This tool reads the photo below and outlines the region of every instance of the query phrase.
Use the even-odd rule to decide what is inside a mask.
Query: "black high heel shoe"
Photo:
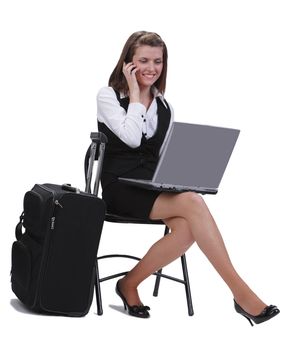
[[[136,305],[130,306],[127,301],[123,294],[121,292],[119,286],[119,280],[117,281],[115,292],[116,290],[117,295],[122,299],[124,305],[124,309],[127,310],[129,315],[141,318],[149,318],[150,316],[148,310],[150,310],[150,307],[142,305]]]
[[[280,311],[276,306],[272,305],[265,307],[263,311],[258,315],[254,316],[248,313],[244,310],[243,310],[239,304],[234,300],[234,305],[236,312],[240,314],[246,318],[250,322],[251,326],[253,326],[253,322],[257,324],[264,322],[270,319],[280,313]]]

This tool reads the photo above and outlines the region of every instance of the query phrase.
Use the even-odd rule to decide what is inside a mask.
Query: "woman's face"
[[[138,69],[136,73],[136,77],[138,82],[141,87],[151,87],[159,78],[161,74],[163,67],[163,47],[155,47],[144,45],[137,48],[133,57],[133,63]]]

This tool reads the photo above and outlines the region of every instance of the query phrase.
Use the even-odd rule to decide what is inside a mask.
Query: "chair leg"
[[[162,269],[161,269],[157,271],[158,275],[157,273],[156,278],[153,294],[153,296],[158,296],[159,289],[161,277]],[[169,233],[169,228],[166,226],[165,225],[164,236]]]
[[[96,296],[97,312],[98,315],[102,315],[103,313],[102,302],[101,293],[100,280],[99,276],[98,261],[96,261],[95,268],[95,292]]]
[[[187,304],[188,308],[188,312],[189,316],[195,315],[194,314],[191,292],[190,287],[188,272],[187,268],[186,257],[184,253],[181,257],[182,268],[184,280],[186,295]]]
[[[159,288],[161,277],[162,269],[161,269],[157,271],[156,279],[153,293],[153,296],[157,297],[158,295]]]

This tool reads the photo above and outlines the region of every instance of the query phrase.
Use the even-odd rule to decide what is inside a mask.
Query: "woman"
[[[182,255],[195,241],[231,290],[236,311],[248,319],[251,324],[264,322],[278,314],[280,310],[275,306],[268,306],[251,290],[234,269],[219,231],[208,208],[200,195],[192,192],[185,192],[177,194],[147,190],[120,183],[117,179],[120,176],[147,179],[151,179],[159,156],[173,121],[173,110],[163,97],[166,85],[167,67],[167,48],[160,36],[155,33],[142,31],[133,33],[126,42],[118,62],[109,79],[109,86],[101,89],[97,97],[99,130],[106,134],[108,138],[104,161],[102,176],[103,197],[110,212],[146,219],[162,220],[172,231],[153,245],[141,261],[124,277],[117,282],[116,291],[121,298],[130,315],[144,318],[149,317],[149,307],[143,305],[139,297],[137,289],[140,283],[153,273]]]

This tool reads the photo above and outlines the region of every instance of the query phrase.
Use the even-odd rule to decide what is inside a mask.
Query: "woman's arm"
[[[144,105],[138,102],[130,102],[127,112],[121,106],[112,87],[104,87],[99,92],[97,96],[97,113],[98,121],[103,123],[117,136],[125,143],[129,146],[133,148],[139,147],[141,141],[143,126],[143,117],[146,113],[146,109]]]

